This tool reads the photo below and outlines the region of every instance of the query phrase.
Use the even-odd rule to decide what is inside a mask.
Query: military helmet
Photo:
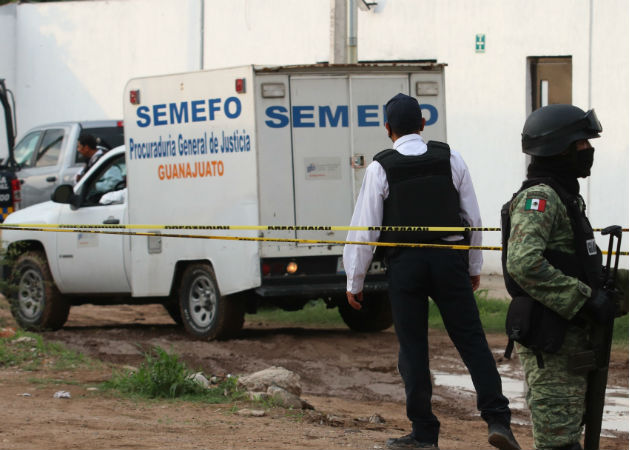
[[[602,130],[601,125],[593,109],[586,112],[576,106],[564,104],[553,104],[541,108],[531,113],[525,122],[522,134],[522,152],[534,156],[541,156],[545,157],[557,155],[565,151],[576,140],[597,138]]]

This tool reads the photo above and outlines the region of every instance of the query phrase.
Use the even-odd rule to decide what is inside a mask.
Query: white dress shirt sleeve
[[[366,169],[364,179],[356,203],[350,226],[382,226],[384,199],[388,197],[389,191],[385,171],[378,162],[372,162]],[[367,245],[345,244],[343,254],[344,269],[347,276],[347,290],[355,295],[362,291],[365,277],[373,257],[374,247]],[[364,242],[373,242],[378,241],[381,231],[356,231],[350,230],[347,236],[347,241]]]
[[[451,166],[454,184],[459,193],[460,203],[460,216],[469,223],[471,227],[482,227],[482,222],[479,207],[472,181],[468,168],[463,159],[459,153],[451,149]],[[469,272],[470,276],[480,275],[483,262],[482,250],[469,250]],[[482,243],[482,231],[475,231],[471,233],[471,240],[470,245],[479,247]]]

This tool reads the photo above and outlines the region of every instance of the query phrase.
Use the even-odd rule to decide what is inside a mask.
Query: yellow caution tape
[[[407,231],[411,232],[426,231],[455,232],[478,231],[500,231],[500,228],[478,227],[440,227],[418,226],[316,226],[272,225],[268,226],[260,225],[178,225],[134,224],[14,224],[8,225],[0,224],[0,228],[12,227],[31,228],[56,228],[61,229],[65,228],[80,229],[144,229],[177,230],[181,229],[188,230],[246,230],[269,231],[388,231]]]
[[[0,224],[0,228],[53,228],[62,229],[66,228],[77,229],[144,229],[177,230],[181,229],[188,230],[247,230],[270,231],[355,231],[422,232],[460,232],[483,231],[501,231],[501,227],[451,227],[429,226],[317,226],[307,225],[303,226],[291,225],[168,225],[146,224],[27,224],[12,224],[8,225]],[[594,228],[595,232],[602,231],[602,228]],[[623,228],[623,232],[628,232],[628,228]]]
[[[151,236],[200,239],[275,242],[313,244],[340,245],[365,245],[387,247],[432,248],[463,250],[485,250],[502,251],[501,246],[479,246],[444,244],[414,243],[402,243],[355,241],[319,240],[284,238],[247,237],[239,236],[219,236],[164,233],[128,231],[117,231],[101,230],[97,228],[159,228],[143,225],[81,225],[71,228],[69,224],[59,228],[49,224],[39,225],[17,224],[6,225],[2,224],[0,229],[49,232],[91,233],[99,234],[139,236]],[[228,226],[230,230],[239,229],[259,230],[259,227],[243,226],[239,228]],[[381,228],[410,228],[408,227],[377,227]],[[619,252],[620,255],[628,255],[628,252]],[[166,226],[162,225],[163,229],[175,226]],[[191,229],[190,226],[182,226],[186,229]],[[364,229],[369,227],[351,227]],[[335,227],[339,228],[351,228],[349,227]],[[215,229],[227,229],[225,228],[211,228]],[[607,254],[607,250],[601,253]]]

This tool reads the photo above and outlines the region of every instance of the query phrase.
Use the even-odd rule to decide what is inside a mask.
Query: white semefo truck
[[[131,79],[124,90],[125,146],[108,152],[74,188],[60,185],[50,201],[17,212],[9,216],[4,224],[114,224],[157,225],[146,229],[156,235],[143,236],[3,230],[3,242],[15,263],[9,276],[18,289],[9,293],[15,318],[26,328],[59,328],[65,323],[70,306],[85,303],[160,303],[194,336],[210,339],[231,336],[242,327],[245,311],[252,312],[264,301],[292,310],[301,308],[309,299],[322,298],[332,307],[337,306],[350,329],[374,332],[392,325],[384,273],[379,261],[375,261],[365,283],[366,305],[360,312],[349,308],[345,299],[345,277],[341,263],[342,245],[162,237],[168,233],[344,241],[346,232],[301,230],[195,230],[193,226],[320,226],[349,224],[365,168],[379,150],[392,147],[384,128],[384,104],[399,91],[417,97],[427,121],[424,138],[445,141],[444,65],[432,63],[380,63],[343,66],[320,65],[269,67],[252,66]],[[128,194],[114,203],[100,204],[126,185]],[[191,229],[169,231],[164,225],[191,225]]]

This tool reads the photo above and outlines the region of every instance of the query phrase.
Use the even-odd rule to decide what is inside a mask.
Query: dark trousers
[[[399,355],[399,369],[405,385],[407,415],[413,426],[412,435],[421,442],[437,443],[440,423],[432,412],[431,401],[432,389],[429,365],[428,342],[428,297],[432,298],[438,307],[448,334],[469,371],[477,394],[477,407],[486,422],[499,421],[507,425],[511,422],[507,398],[502,395],[501,380],[497,370],[495,361],[488,346],[481,323],[468,272],[467,251],[424,248],[398,248],[388,258],[388,271],[389,295],[392,307],[393,319],[400,346]]]

